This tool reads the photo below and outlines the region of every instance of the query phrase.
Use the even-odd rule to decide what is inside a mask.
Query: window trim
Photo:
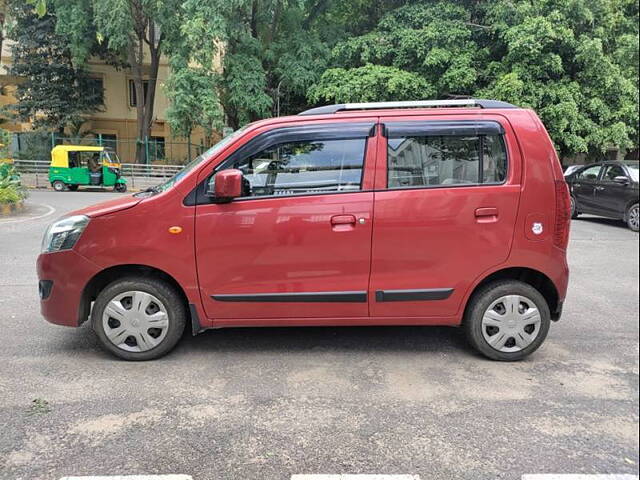
[[[385,191],[455,188],[483,187],[498,186],[507,184],[512,166],[505,129],[500,122],[491,120],[483,121],[471,121],[467,120],[451,121],[435,121],[422,120],[418,121],[389,122],[382,124],[383,132],[387,140],[387,146],[385,150],[386,159],[385,163],[387,176]],[[415,185],[403,187],[390,187],[389,149],[388,142],[389,138],[422,137],[458,137],[472,135],[479,137],[480,147],[480,154],[478,162],[478,179],[484,178],[484,155],[485,136],[494,135],[502,139],[507,165],[505,179],[501,182],[482,182],[439,185]],[[410,134],[414,132],[420,132],[420,134]]]
[[[431,136],[443,136],[488,135],[505,135],[505,128],[498,121],[486,120],[481,121],[469,120],[439,121],[418,120],[416,121],[396,121],[383,123],[384,135],[388,138],[403,138],[409,136],[418,136],[422,137]]]
[[[185,198],[183,202],[185,206],[216,204],[215,200],[206,195],[206,189],[212,176],[224,169],[239,159],[252,155],[272,146],[286,142],[320,140],[344,140],[361,139],[365,141],[364,146],[359,190],[332,191],[283,195],[250,196],[234,198],[233,202],[240,202],[273,199],[323,195],[352,194],[372,191],[362,189],[367,163],[367,157],[370,139],[375,136],[377,122],[373,121],[363,121],[365,122],[334,123],[275,128],[262,133],[253,138],[233,152],[215,167],[211,173],[206,175],[198,184]]]

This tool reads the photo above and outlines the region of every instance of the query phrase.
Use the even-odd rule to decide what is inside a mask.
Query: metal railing
[[[174,175],[184,167],[180,165],[175,165],[133,164],[123,163],[121,166],[121,175],[127,179],[129,187],[134,190],[142,189],[159,184]],[[21,175],[23,184],[28,187],[40,188],[50,186],[48,176],[50,162],[38,160],[30,160],[14,159],[13,163],[18,171]]]

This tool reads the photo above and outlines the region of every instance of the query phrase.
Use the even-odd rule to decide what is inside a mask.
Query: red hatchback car
[[[547,335],[551,320],[559,320],[569,278],[566,256],[570,217],[570,198],[557,155],[544,126],[534,112],[495,100],[451,100],[334,105],[313,109],[294,116],[255,122],[228,136],[165,183],[149,190],[79,210],[53,223],[46,231],[37,264],[42,315],[52,323],[76,327],[89,319],[104,348],[127,360],[152,360],[172,350],[188,324],[194,334],[213,328],[248,326],[395,325],[462,325],[472,345],[487,357],[498,360],[518,360],[537,350]]]

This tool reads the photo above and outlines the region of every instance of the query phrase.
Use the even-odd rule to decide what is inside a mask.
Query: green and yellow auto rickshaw
[[[51,151],[51,162],[49,170],[49,181],[55,191],[77,190],[79,186],[112,187],[118,192],[125,192],[127,188],[127,182],[121,175],[121,167],[119,158],[115,152],[104,147],[96,146],[62,145],[57,145]]]

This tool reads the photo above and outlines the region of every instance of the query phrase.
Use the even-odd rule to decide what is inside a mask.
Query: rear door
[[[203,303],[208,317],[220,321],[227,319],[245,320],[244,324],[256,324],[261,319],[306,319],[368,316],[367,291],[370,269],[373,197],[373,169],[365,167],[375,161],[375,118],[354,122],[336,122],[268,129],[261,132],[225,159],[217,170],[235,168],[243,171],[245,182],[244,196],[226,204],[217,204],[200,199],[196,211],[196,248],[198,273]],[[213,172],[205,172],[200,185],[208,185]]]
[[[379,155],[384,164],[377,169],[370,297],[370,310],[374,317],[432,317],[437,324],[439,317],[449,317],[456,314],[466,290],[472,281],[488,269],[506,260],[510,252],[520,193],[521,158],[513,130],[505,118],[497,115],[479,115],[467,120],[460,116],[441,117],[437,116],[384,118],[385,143]]]

